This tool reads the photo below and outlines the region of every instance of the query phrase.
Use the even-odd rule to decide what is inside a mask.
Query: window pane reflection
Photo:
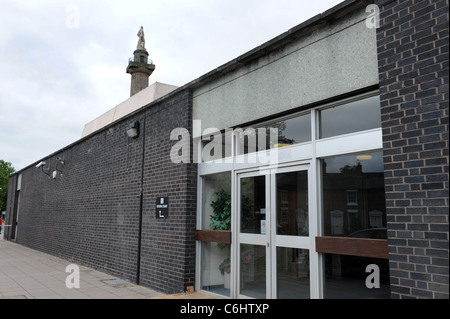
[[[277,247],[277,298],[282,299],[306,299],[310,298],[309,260],[309,250],[281,247]]]
[[[320,111],[320,134],[319,138],[323,138],[371,129],[381,127],[380,99],[378,95],[375,96],[326,109]]]
[[[202,192],[202,224],[201,229],[226,230],[231,230],[231,172],[225,172],[223,173],[213,174],[202,177],[202,183],[203,187]]]
[[[247,296],[255,298],[266,298],[266,247],[264,246],[241,244],[240,269],[241,274],[240,279],[240,293]]]
[[[344,236],[360,238],[369,238],[386,239],[386,215],[384,185],[384,176],[382,152],[360,154],[334,157],[322,160],[322,171],[324,235],[329,236]]]
[[[230,246],[228,245],[222,247],[216,243],[212,242],[202,242],[201,255],[201,289],[226,296],[230,296],[230,275],[231,271],[230,256]]]
[[[267,150],[311,141],[311,113],[296,116],[292,118],[277,121],[263,126],[265,133],[265,141],[260,142],[261,138],[264,138],[264,135],[261,136],[258,128],[248,128],[242,131],[242,133],[238,135],[239,146],[237,152],[240,154],[246,154],[263,150]],[[270,133],[270,129],[277,129],[278,133],[278,137],[271,141]]]
[[[266,217],[265,176],[257,176],[255,177],[241,178],[241,192],[240,205],[241,227],[241,233],[266,234]]]
[[[207,175],[202,177],[202,210],[201,229],[206,230],[231,230],[231,172],[225,172],[223,173]],[[227,296],[230,296],[230,275],[231,269],[230,258],[231,246],[228,244],[212,242],[201,242],[201,269],[200,280],[202,289]]]
[[[325,286],[324,297],[328,299],[390,299],[389,267],[387,259],[380,259],[332,254],[325,254]],[[374,265],[378,266],[379,272],[379,288],[368,288],[365,281],[369,278],[369,287],[378,279],[372,270],[366,271],[367,265]]]
[[[277,235],[309,236],[308,223],[308,180],[307,171],[298,171],[296,172],[281,173],[276,175],[277,208]]]
[[[278,147],[296,144],[311,141],[311,114],[309,113],[303,115],[269,124],[264,127],[269,128],[278,128]]]

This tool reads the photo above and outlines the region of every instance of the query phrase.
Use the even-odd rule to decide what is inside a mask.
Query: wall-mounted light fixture
[[[47,169],[45,167],[47,163],[46,161],[42,161],[35,166],[35,167],[39,169],[40,168],[42,172],[48,176],[49,178],[51,177],[55,180],[59,171],[62,177],[62,172],[60,168],[59,169],[59,165],[64,165],[65,162],[64,161],[61,157],[57,157],[56,160],[57,163],[56,166],[55,170],[50,175],[50,164]]]
[[[133,138],[137,138],[139,135],[139,120],[138,122],[137,120],[132,123],[131,124],[128,128],[126,132],[127,132],[128,137]]]
[[[49,168],[45,170],[44,167],[46,164],[46,162],[44,161],[42,161],[35,166],[37,168],[41,168],[41,171],[45,174],[50,177],[50,174],[48,172],[50,168],[49,166]]]

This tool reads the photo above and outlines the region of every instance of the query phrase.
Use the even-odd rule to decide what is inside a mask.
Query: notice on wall
[[[168,197],[157,197],[156,200],[156,205],[155,209],[156,213],[156,218],[159,219],[163,219],[168,218],[168,207],[169,209]]]
[[[261,223],[261,234],[266,234],[266,220],[262,220],[260,221]]]

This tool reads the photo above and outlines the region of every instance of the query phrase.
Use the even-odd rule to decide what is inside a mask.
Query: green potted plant
[[[218,230],[225,231],[231,230],[231,195],[223,190],[215,192],[212,196],[210,205],[213,209],[213,213],[210,217],[210,228],[214,230]],[[230,259],[230,245],[223,243],[218,243],[217,246],[222,250],[227,248],[227,256],[218,267],[222,275],[224,275],[224,287],[229,288]]]
[[[210,205],[213,209],[213,213],[210,217],[210,229],[226,231],[231,230],[231,194],[223,190],[214,192],[212,196]],[[229,276],[231,268],[230,263],[230,244],[218,243],[217,246],[221,249],[227,249],[226,257],[219,266],[219,270],[224,277],[224,287],[229,288]],[[250,224],[252,220],[250,216],[253,206],[252,200],[246,196],[242,196],[241,201],[241,208],[243,216],[244,225]],[[249,263],[248,257],[245,262]]]
[[[230,194],[223,190],[215,192],[212,196],[210,205],[213,210],[213,214],[210,218],[210,228],[214,230],[231,230],[231,198]]]

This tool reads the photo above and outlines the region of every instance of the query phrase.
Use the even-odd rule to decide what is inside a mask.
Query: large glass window
[[[202,158],[204,162],[225,158],[231,156],[232,140],[232,133],[236,134],[236,155],[247,154],[263,150],[297,144],[311,141],[312,132],[311,119],[311,113],[309,112],[287,118],[275,120],[266,124],[258,124],[253,127],[241,128],[232,128],[222,131],[212,131],[204,135],[202,139]],[[353,101],[322,109],[317,112],[319,120],[319,134],[318,138],[324,138],[377,128],[381,128],[380,99],[378,95],[373,96]],[[271,129],[277,129],[278,133],[277,137],[271,137]]]
[[[202,158],[204,162],[199,165],[202,184],[200,226],[197,232],[200,250],[198,259],[201,268],[198,272],[200,289],[232,297],[246,296],[257,298],[269,297],[302,299],[311,297],[340,298],[390,298],[388,259],[383,155],[380,149],[379,130],[381,123],[379,95],[360,98],[321,106],[305,112],[255,124],[254,128],[237,128],[207,133],[203,140]],[[291,146],[276,153],[282,155],[278,159],[279,169],[275,172],[269,164],[250,160],[263,154],[261,150]],[[367,271],[369,264],[379,269],[376,280],[381,286],[373,288],[367,281],[371,274]],[[321,215],[320,228],[308,224],[309,216]],[[221,163],[230,163],[236,161],[237,165],[220,167]],[[316,243],[316,250],[308,250],[313,239]],[[221,172],[233,166],[232,172],[209,174],[213,172]],[[231,204],[231,193],[236,194],[236,203]],[[231,223],[231,209],[236,216],[235,223]],[[317,163],[320,169],[305,169]],[[362,136],[364,136],[364,146],[358,147]],[[231,244],[231,224],[235,232]],[[224,233],[229,235],[229,241],[223,241]],[[272,134],[274,127],[278,132],[275,139]],[[231,178],[236,189],[231,190]],[[227,161],[212,161],[223,158]],[[263,173],[257,171],[264,167]],[[232,274],[234,281],[229,281]]]
[[[305,171],[299,171],[284,173],[280,173],[276,175],[277,207],[276,211],[277,235],[305,236],[309,236],[308,209],[308,173]]]
[[[241,233],[266,234],[266,184],[265,175],[260,176],[243,178],[241,180],[241,196],[240,201],[241,209],[240,207],[241,215]]]
[[[386,215],[384,185],[384,177],[382,151],[333,157],[322,160],[323,213],[324,227],[324,236],[337,236],[361,238],[369,238],[386,239]]]
[[[260,299],[266,297],[266,250],[265,246],[242,244],[240,246],[241,255],[240,262],[240,290],[241,294]]]
[[[383,259],[343,255],[331,254],[325,254],[325,276],[324,297],[328,299],[390,299],[389,273],[388,259]]]
[[[311,114],[307,113],[291,118],[279,121],[265,125],[266,129],[273,128],[278,129],[278,144],[274,147],[279,147],[297,144],[305,142],[311,141]]]
[[[225,244],[221,247],[219,243],[213,242],[201,242],[201,289],[226,296],[230,296],[230,275],[231,271],[230,254],[230,246]]]
[[[202,161],[206,162],[225,158],[231,156],[232,152],[232,135],[236,135],[238,143],[236,147],[237,154],[246,154],[264,150],[292,145],[301,143],[311,141],[311,114],[309,113],[281,120],[276,120],[263,126],[257,125],[254,127],[227,129],[221,132],[217,130],[213,130],[202,137]]]
[[[350,133],[381,127],[380,99],[378,95],[329,108],[324,109],[319,112],[320,126],[319,125],[320,131],[319,138],[323,138]]]
[[[202,216],[201,229],[226,230],[230,230],[231,224],[231,173],[229,172],[207,175],[202,178]]]
[[[203,187],[202,194],[202,217],[201,230],[226,231],[231,231],[231,176],[230,172],[221,173],[204,176],[202,180]],[[230,296],[230,274],[231,270],[230,257],[230,244],[226,243],[217,242],[201,241],[201,288],[209,291],[227,296]]]
[[[276,253],[277,255],[277,297],[280,299],[306,299],[310,298],[310,284],[309,261],[309,251],[304,249],[300,249],[285,247],[277,247]]]
[[[269,150],[267,149],[282,147],[311,141],[311,113],[296,115],[295,117],[275,121],[262,126],[256,126],[259,128],[248,128],[244,130],[238,136],[239,143],[238,154],[246,154],[258,151],[262,149]],[[276,138],[270,137],[271,129],[276,129],[279,134]],[[265,132],[265,136],[260,134],[261,129]],[[265,142],[260,142],[261,138],[265,138]]]

